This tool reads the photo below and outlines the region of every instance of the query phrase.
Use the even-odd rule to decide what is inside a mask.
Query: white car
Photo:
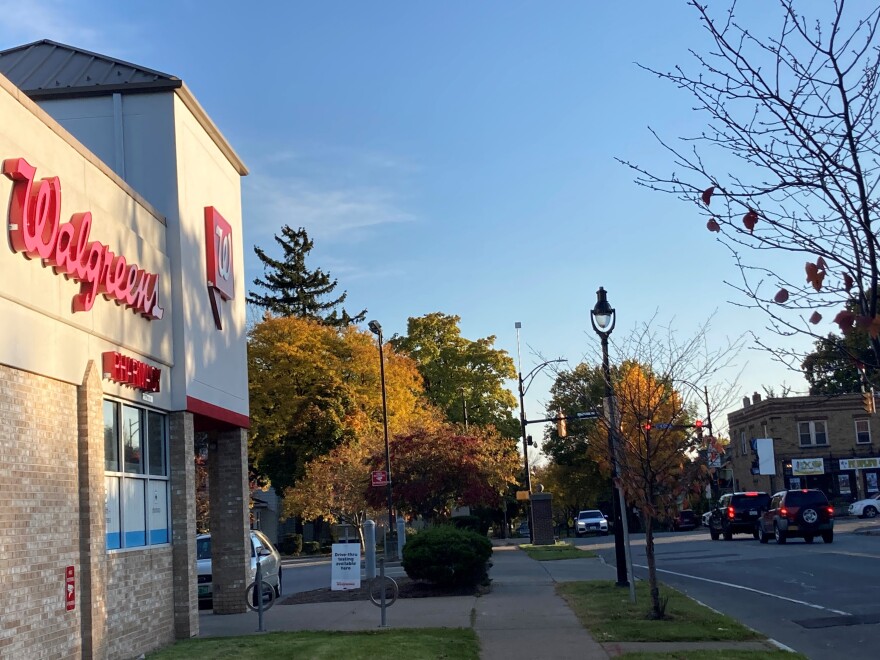
[[[604,514],[598,510],[586,510],[579,512],[576,524],[576,536],[580,536],[584,534],[591,533],[606,535],[609,533],[607,520]]]
[[[280,554],[262,532],[250,530],[251,556],[249,568],[248,585],[255,580],[257,559],[261,559],[261,574],[262,580],[268,583],[274,590],[277,598],[282,595],[282,571]],[[212,601],[212,551],[210,534],[201,534],[196,537],[198,586],[198,598],[200,603],[206,603]]]
[[[877,493],[865,499],[854,502],[849,507],[848,514],[868,518],[872,518],[876,517],[880,508],[880,493]]]

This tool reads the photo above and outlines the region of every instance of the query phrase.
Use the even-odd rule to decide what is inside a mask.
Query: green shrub
[[[470,530],[476,533],[481,533],[485,534],[487,530],[482,529],[483,525],[481,520],[478,516],[472,515],[465,515],[461,516],[451,517],[450,522],[458,529]]]
[[[486,536],[468,530],[458,529],[452,526],[439,526],[422,531],[405,544],[403,550],[402,566],[411,579],[428,581],[443,586],[474,586],[485,582],[488,578],[489,561],[492,554],[492,544]]]
[[[281,554],[288,555],[297,555],[301,554],[303,546],[302,534],[286,534],[278,545],[278,549]]]
[[[310,555],[318,553],[320,549],[320,543],[316,541],[309,541],[307,542],[303,542],[302,547],[302,552]]]

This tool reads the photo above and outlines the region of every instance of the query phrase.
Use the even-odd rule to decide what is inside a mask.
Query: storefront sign
[[[58,177],[45,178],[34,182],[36,169],[23,158],[3,160],[3,174],[13,181],[8,217],[10,243],[14,252],[22,252],[28,259],[40,259],[44,267],[52,267],[55,272],[80,283],[80,293],[73,297],[72,312],[90,311],[98,294],[132,309],[149,320],[162,318],[164,311],[159,305],[158,294],[159,275],[150,273],[140,268],[98,241],[90,241],[92,218],[91,212],[75,213],[67,223],[60,223],[61,201],[61,185]]]
[[[217,299],[218,294],[224,301],[234,299],[233,247],[231,226],[214,207],[206,207],[204,211],[206,242],[206,273],[208,290],[216,327],[222,330],[222,320],[219,303]]]
[[[870,469],[880,469],[880,458],[873,457],[869,458],[839,459],[839,469],[842,470]]]
[[[824,474],[824,458],[811,458],[809,459],[792,459],[792,475],[819,475]]]
[[[102,356],[103,372],[104,377],[121,384],[127,385],[148,392],[160,392],[160,385],[161,369],[154,367],[130,357],[125,356],[117,352],[104,352]]]

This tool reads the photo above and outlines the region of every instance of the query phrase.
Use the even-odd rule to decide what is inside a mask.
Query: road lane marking
[[[655,570],[659,572],[711,583],[751,592],[768,597],[775,598],[816,609],[827,611],[840,615],[848,616],[852,616],[850,613],[796,599],[791,598],[758,590],[753,588],[695,576],[658,568]],[[637,568],[647,569],[647,566],[635,564]]]

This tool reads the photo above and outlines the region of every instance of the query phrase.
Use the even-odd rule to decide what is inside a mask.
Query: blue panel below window
[[[125,543],[126,547],[146,546],[146,535],[144,531],[125,532]]]
[[[160,544],[169,542],[167,529],[155,529],[150,531],[150,544]]]
[[[107,532],[106,537],[107,549],[116,549],[120,548],[120,532]]]

